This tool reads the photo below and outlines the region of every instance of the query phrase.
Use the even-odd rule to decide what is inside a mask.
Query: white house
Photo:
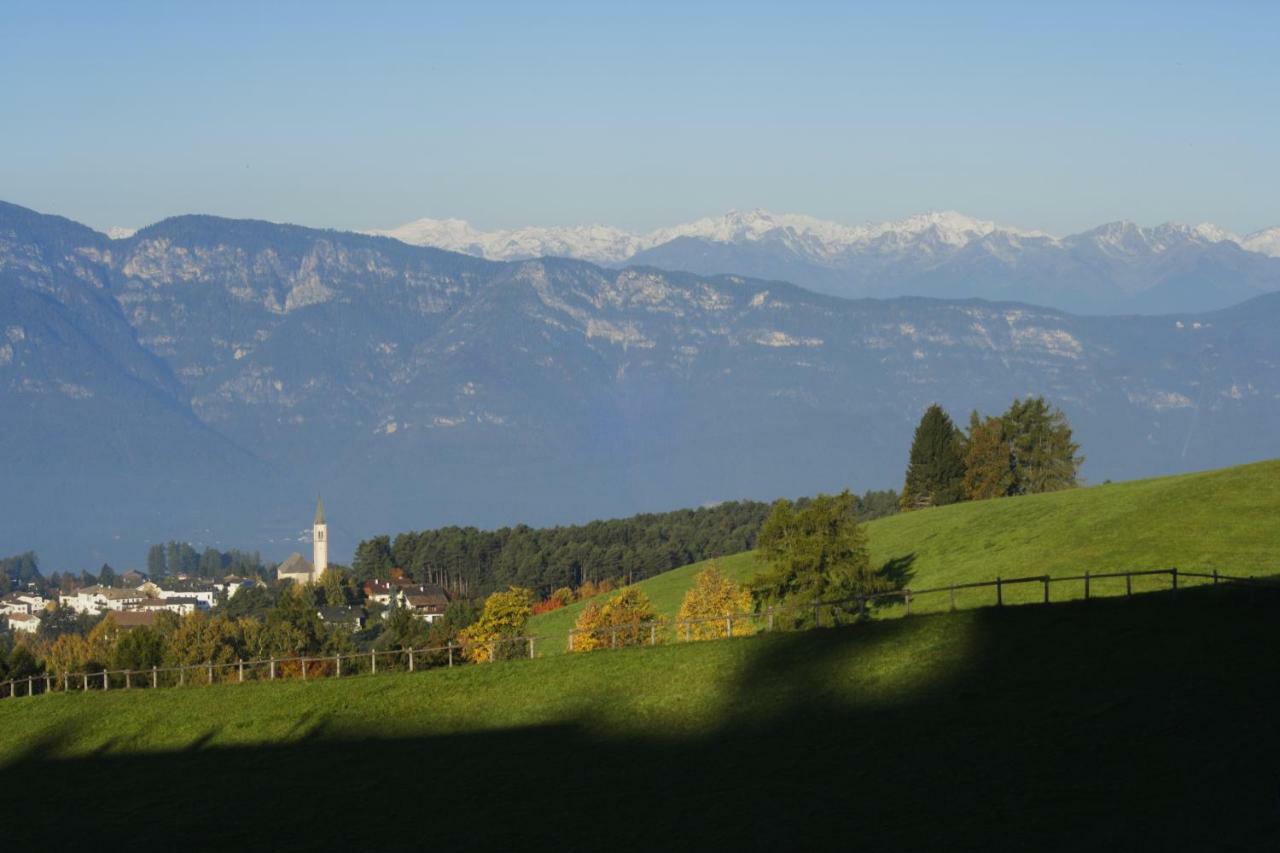
[[[16,613],[27,614],[31,613],[30,605],[22,599],[20,595],[16,593],[11,593],[0,600],[0,613],[7,615]]]
[[[81,588],[72,593],[60,595],[59,600],[61,604],[69,607],[79,614],[95,614],[106,608],[106,598],[102,595],[104,588],[96,585]]]
[[[148,598],[135,606],[130,610],[156,612],[165,611],[172,612],[180,616],[184,616],[199,610],[207,609],[199,600],[193,597],[175,597],[165,598]]]
[[[107,610],[120,611],[129,609],[146,600],[146,594],[137,590],[109,588],[96,585],[82,588],[69,595],[60,595],[60,602],[70,607],[79,614],[96,614]]]
[[[163,587],[153,582],[149,581],[140,585],[137,591],[143,599],[194,599],[199,609],[210,609],[215,605],[218,591],[213,584],[198,581],[180,580]]]
[[[21,632],[34,634],[38,630],[41,620],[39,616],[26,613],[10,613],[7,618],[10,630],[16,633]]]
[[[108,588],[101,591],[100,596],[105,603],[105,610],[120,611],[131,609],[145,601],[146,597],[137,590]]]

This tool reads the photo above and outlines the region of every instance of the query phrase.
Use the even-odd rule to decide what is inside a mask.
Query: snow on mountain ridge
[[[895,253],[919,249],[925,253],[961,248],[976,240],[1003,235],[1015,249],[1021,239],[1046,241],[1054,246],[1091,240],[1109,254],[1159,253],[1188,240],[1212,243],[1230,241],[1249,251],[1280,257],[1280,227],[1263,230],[1242,238],[1209,222],[1191,226],[1171,222],[1148,228],[1127,221],[1111,222],[1063,239],[1044,232],[1002,225],[949,210],[925,212],[898,220],[850,226],[801,214],[777,214],[758,208],[705,218],[640,234],[605,225],[526,227],[483,232],[462,219],[419,219],[391,229],[366,232],[391,237],[413,244],[431,246],[497,260],[519,260],[548,256],[570,257],[602,264],[622,263],[638,253],[684,237],[722,244],[745,244],[777,239],[796,252],[824,262],[845,253],[871,250]]]
[[[1274,257],[1280,257],[1280,225],[1252,233],[1237,241],[1245,249]]]
[[[850,226],[800,214],[776,214],[760,208],[744,211],[732,210],[725,214],[638,234],[605,225],[529,227],[483,232],[462,219],[421,219],[391,229],[366,232],[391,237],[416,245],[426,245],[480,256],[494,260],[516,260],[545,256],[566,256],[601,263],[619,263],[639,252],[685,237],[719,243],[748,243],[777,238],[785,241],[796,250],[819,257],[832,257],[849,249],[867,246],[888,236],[902,238],[905,243],[932,234],[947,245],[957,247],[999,231],[1020,237],[1050,237],[1046,233],[1002,226],[952,211],[933,211],[896,221]]]

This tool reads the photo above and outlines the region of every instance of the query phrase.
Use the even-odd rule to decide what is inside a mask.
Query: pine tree
[[[963,436],[943,409],[935,403],[925,412],[914,434],[902,498],[902,509],[907,510],[948,504],[963,500],[965,467],[963,455]]]
[[[157,543],[151,546],[148,551],[147,560],[147,573],[151,579],[156,580],[166,575],[166,566],[165,549],[163,545]]]
[[[1084,457],[1077,456],[1080,446],[1073,441],[1072,430],[1064,413],[1047,403],[1042,396],[1014,401],[1002,417],[1004,429],[1012,451],[1015,482],[1010,492],[1016,494],[1033,494],[1072,488],[1078,486],[1078,472]]]
[[[983,420],[974,411],[967,442],[965,463],[964,490],[968,500],[982,500],[1006,496],[1012,493],[1014,485],[1014,467],[1012,450],[1005,434],[1004,423],[1000,418],[990,417]]]

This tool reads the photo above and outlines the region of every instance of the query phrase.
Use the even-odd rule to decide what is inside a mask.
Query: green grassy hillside
[[[806,849],[857,840],[873,849],[1264,849],[1275,833],[1275,764],[1280,732],[1271,722],[1280,691],[1280,661],[1256,651],[1280,647],[1280,589],[1220,589],[1034,608],[988,608],[799,633],[592,653],[419,673],[0,700],[0,767],[6,780],[6,841],[46,849],[125,838],[130,849],[172,849],[176,837],[199,848],[273,849],[654,849]]]
[[[1212,571],[1247,576],[1280,572],[1280,461],[1270,461],[1230,469],[1092,487],[1050,494],[962,504],[902,514],[867,524],[873,564],[882,565],[892,561],[905,568],[908,586],[918,589],[994,579],[1048,574],[1052,576],[1176,567],[1189,571]],[[640,583],[662,613],[673,619],[683,596],[702,563],[668,572]],[[568,631],[584,604],[534,618],[531,632],[551,639],[543,645],[546,653],[564,650]],[[761,566],[751,553],[721,559],[722,569],[739,580],[748,580]],[[1042,600],[1040,585],[1007,588],[1005,603]],[[994,603],[991,589],[959,592],[956,605],[963,607]],[[1091,594],[1123,594],[1124,581],[1094,581]],[[918,599],[914,606],[924,611],[949,608],[948,595]],[[1082,584],[1053,586],[1051,593],[1056,600],[1083,596]],[[1168,578],[1135,579],[1135,591],[1168,588]],[[884,607],[880,615],[897,615],[901,607]]]

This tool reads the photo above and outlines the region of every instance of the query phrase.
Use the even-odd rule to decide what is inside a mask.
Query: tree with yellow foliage
[[[728,632],[727,617],[750,613],[753,608],[752,596],[749,591],[741,587],[721,571],[717,562],[713,561],[708,567],[698,574],[693,585],[685,595],[678,612],[677,621],[701,620],[679,627],[677,639],[705,640],[726,637]],[[735,621],[733,629],[734,636],[754,633],[754,627],[749,619],[742,618]]]
[[[511,640],[523,636],[534,605],[534,595],[531,590],[513,586],[504,592],[495,592],[486,599],[481,616],[471,625],[459,633],[459,637],[467,647],[465,654],[474,662],[489,662],[519,657],[528,653],[525,644]]]
[[[577,652],[605,648],[649,644],[652,639],[660,639],[661,620],[647,595],[637,587],[629,586],[618,591],[601,605],[591,601],[577,619],[571,641],[571,650]]]

